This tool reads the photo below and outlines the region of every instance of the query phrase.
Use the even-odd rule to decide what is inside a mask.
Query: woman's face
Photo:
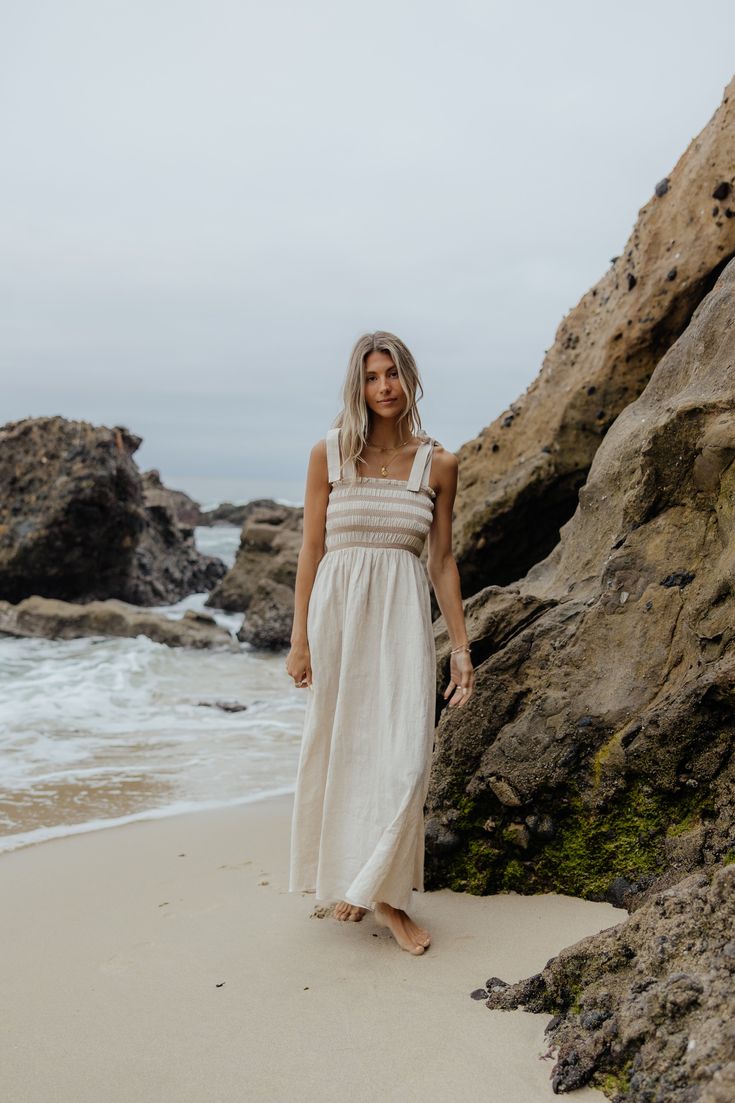
[[[381,351],[371,351],[365,361],[365,397],[368,408],[377,416],[386,418],[398,416],[405,408],[406,395],[399,378],[398,371],[389,355]]]

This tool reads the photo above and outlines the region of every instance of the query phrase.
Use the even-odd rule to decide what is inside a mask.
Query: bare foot
[[[341,901],[335,905],[333,914],[336,919],[343,921],[360,921],[365,914],[367,909],[358,906],[352,905],[345,901]]]
[[[388,927],[401,948],[416,955],[423,954],[426,948],[430,945],[431,939],[428,931],[415,923],[404,911],[382,902],[377,902],[375,909],[375,920],[379,925]]]

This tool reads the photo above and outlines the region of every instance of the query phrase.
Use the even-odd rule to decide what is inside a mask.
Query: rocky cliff
[[[714,137],[732,111],[728,98],[698,144],[694,143],[657,200],[685,187],[688,165],[701,163],[691,188],[711,186],[711,170],[720,177],[706,223],[703,206],[677,231],[700,235],[672,267],[671,284],[693,256],[700,256],[677,303],[659,284],[665,245],[641,264],[641,248],[625,251],[626,281],[602,282],[561,328],[554,354],[513,415],[459,454],[465,465],[458,508],[466,578],[513,578],[506,585],[488,584],[464,603],[476,670],[476,692],[463,709],[448,710],[438,696],[436,744],[427,807],[426,887],[476,892],[557,892],[610,901],[634,913],[623,923],[563,950],[541,973],[512,985],[495,976],[471,995],[493,1008],[521,1008],[554,1014],[546,1029],[555,1058],[551,1085],[558,1094],[591,1082],[617,1103],[727,1103],[735,1097],[734,1019],[735,705],[735,259],[723,264],[732,248],[733,210],[728,206],[735,155],[724,166]],[[623,323],[621,299],[650,284],[646,318]],[[435,623],[439,692],[446,684],[449,644],[442,620]],[[551,552],[536,562],[540,550],[555,543],[552,529],[576,505]],[[523,452],[543,426],[551,442],[532,454]],[[498,477],[479,488],[490,469],[481,453],[496,457]],[[599,402],[600,433],[594,430],[586,401]],[[523,529],[531,515],[542,527],[535,535]],[[520,552],[512,567],[508,551],[516,539]],[[656,217],[644,207],[648,230]]]
[[[511,587],[488,587],[468,602],[468,628],[475,643],[476,691],[464,709],[444,710],[439,723],[427,812],[428,882],[483,893],[509,888],[524,892],[554,890],[629,906],[631,894],[656,891],[693,869],[716,863],[735,850],[735,386],[735,260],[694,313],[688,328],[659,363],[642,395],[622,411],[598,448],[575,512],[553,552]],[[448,645],[439,622],[437,643],[443,676]]]
[[[557,543],[560,526],[572,516],[593,457],[614,420],[644,389],[659,359],[686,328],[693,313],[735,251],[735,78],[725,91],[720,107],[642,208],[629,240],[606,274],[563,319],[536,379],[520,398],[459,451],[460,469],[455,522],[455,553],[463,581],[463,593],[470,594],[489,584],[506,584],[521,577]]]

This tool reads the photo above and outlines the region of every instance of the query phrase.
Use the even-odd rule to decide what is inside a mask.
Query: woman
[[[456,564],[452,554],[452,512],[457,483],[458,459],[422,431],[416,403],[423,391],[415,361],[404,343],[391,333],[379,332],[360,337],[352,352],[343,391],[344,408],[332,429],[311,449],[305,494],[302,546],[298,558],[293,625],[286,669],[296,686],[309,688],[293,809],[289,891],[315,892],[317,901],[339,900],[334,911],[336,919],[358,921],[371,909],[378,924],[388,927],[401,948],[418,956],[430,945],[430,934],[408,916],[412,889],[424,892],[424,804],[428,788],[435,723],[436,674],[429,585],[431,581],[452,642],[449,683],[444,693],[450,707],[465,705],[475,687]],[[419,558],[428,535],[428,565]]]

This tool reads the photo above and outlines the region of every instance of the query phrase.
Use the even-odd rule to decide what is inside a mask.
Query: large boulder
[[[25,419],[0,427],[0,597],[14,603],[34,594],[81,602],[112,597],[142,605],[174,602],[191,592],[209,590],[227,569],[219,559],[198,554],[191,529],[180,526],[168,503],[145,485],[132,457],[142,441],[123,427],[106,428],[56,416]]]
[[[550,1073],[555,1093],[571,1092],[587,1083],[604,1091],[616,1103],[730,1103],[735,1097],[735,865],[729,864],[693,874],[649,900],[626,921],[575,943],[550,960],[540,973],[511,985],[494,976],[472,994],[492,1009],[517,1009],[554,1014],[546,1028],[555,1062]]]
[[[200,649],[213,648],[239,650],[237,643],[227,629],[218,625],[211,615],[188,610],[181,617],[176,619],[114,599],[77,604],[32,595],[16,605],[0,600],[0,633],[20,637],[66,639],[95,636],[124,637],[134,638],[141,635],[168,646]]]
[[[303,507],[291,507],[266,499],[249,502],[235,563],[221,582],[208,597],[206,605],[246,614],[237,639],[259,648],[281,648],[289,645],[294,609],[294,587],[303,526]]]
[[[526,892],[555,891],[628,905],[633,894],[655,892],[690,871],[722,860],[735,836],[735,394],[735,260],[696,310],[686,331],[661,360],[642,395],[622,411],[598,448],[574,515],[553,552],[511,587],[490,586],[468,602],[468,627],[476,645],[476,692],[464,707],[443,710],[436,734],[436,749],[427,804],[427,885],[486,893],[505,888]],[[449,644],[441,620],[436,626],[441,688],[445,680]]]
[[[454,525],[455,551],[466,595],[491,584],[507,584],[521,577],[558,542],[560,526],[571,517],[594,455],[618,414],[642,392],[660,358],[686,328],[693,313],[735,251],[735,78],[725,90],[722,104],[640,211],[631,236],[607,273],[562,320],[538,376],[519,399],[459,450],[459,483]]]

